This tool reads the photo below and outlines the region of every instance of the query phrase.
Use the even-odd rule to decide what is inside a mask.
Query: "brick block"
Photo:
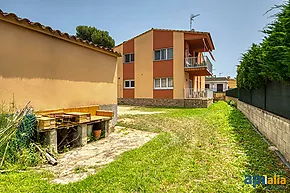
[[[286,152],[286,142],[282,140],[281,141],[281,147],[280,151],[281,151],[284,156]]]
[[[286,130],[285,128],[286,132],[290,134],[290,124],[288,122],[286,125]]]
[[[276,146],[278,143],[278,137],[276,133],[273,133],[273,141],[272,141]]]
[[[288,138],[287,140],[288,136],[287,138],[288,134],[284,132],[283,131],[282,136],[283,141],[287,142]]]
[[[285,142],[290,145],[290,134],[286,133],[284,137],[283,135],[284,138],[282,139],[285,139]],[[289,153],[290,153],[290,152],[289,151]]]
[[[286,143],[286,154],[289,154],[290,156],[290,144],[288,143]]]
[[[283,129],[286,133],[288,130],[288,126],[289,124],[287,122],[283,121]]]
[[[277,130],[277,134],[278,138],[281,138],[282,140],[282,133],[283,133],[281,129],[278,128]]]
[[[290,159],[290,153],[289,154],[288,152],[284,155],[286,159],[289,163]]]

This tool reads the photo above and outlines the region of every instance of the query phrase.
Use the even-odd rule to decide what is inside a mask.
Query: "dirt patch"
[[[53,183],[66,184],[71,182],[75,182],[83,179],[87,177],[88,175],[95,174],[97,170],[104,165],[109,163],[115,160],[117,156],[124,152],[141,146],[157,135],[156,133],[146,132],[132,129],[128,129],[123,127],[116,127],[115,132],[109,135],[109,137],[102,139],[98,141],[87,144],[86,146],[74,149],[66,153],[61,154],[60,158],[58,160],[58,166],[47,166],[47,168],[55,174],[56,178],[52,181]]]
[[[161,111],[155,111],[149,112],[151,111],[146,111],[136,110],[136,107],[130,106],[118,106],[118,115],[122,115],[129,114],[133,115],[140,114],[153,114],[164,113]]]
[[[119,117],[118,122],[127,123],[127,124],[130,123],[134,122],[134,119],[128,118],[120,118]]]

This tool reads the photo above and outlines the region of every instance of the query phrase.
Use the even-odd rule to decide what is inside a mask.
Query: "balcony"
[[[207,89],[200,91],[196,91],[196,89],[190,88],[184,88],[184,98],[187,99],[206,99],[213,98],[213,91],[209,89]]]
[[[212,76],[212,64],[210,60],[209,60],[207,56],[204,56],[202,61],[200,58],[196,57],[189,57],[185,58],[185,62],[184,67],[186,72],[190,72],[191,73],[195,76]]]

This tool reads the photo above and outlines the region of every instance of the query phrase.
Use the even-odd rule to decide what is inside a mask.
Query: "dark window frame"
[[[124,89],[134,89],[135,87],[135,81],[133,80],[124,80]],[[127,82],[129,86],[126,86],[126,84]]]
[[[124,61],[125,65],[126,63],[130,63],[134,62],[135,56],[134,58],[134,53],[127,53],[129,54],[124,54]]]
[[[173,50],[173,49],[171,46],[170,48],[166,48],[158,49],[154,50],[154,61],[170,60],[172,60],[174,55]],[[172,54],[169,53],[170,50]]]

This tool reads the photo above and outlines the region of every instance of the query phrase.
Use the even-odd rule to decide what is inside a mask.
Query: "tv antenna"
[[[201,15],[199,14],[196,15],[192,14],[190,16],[190,30],[194,30],[192,28],[192,21],[194,21],[194,17],[195,18],[199,16]]]

